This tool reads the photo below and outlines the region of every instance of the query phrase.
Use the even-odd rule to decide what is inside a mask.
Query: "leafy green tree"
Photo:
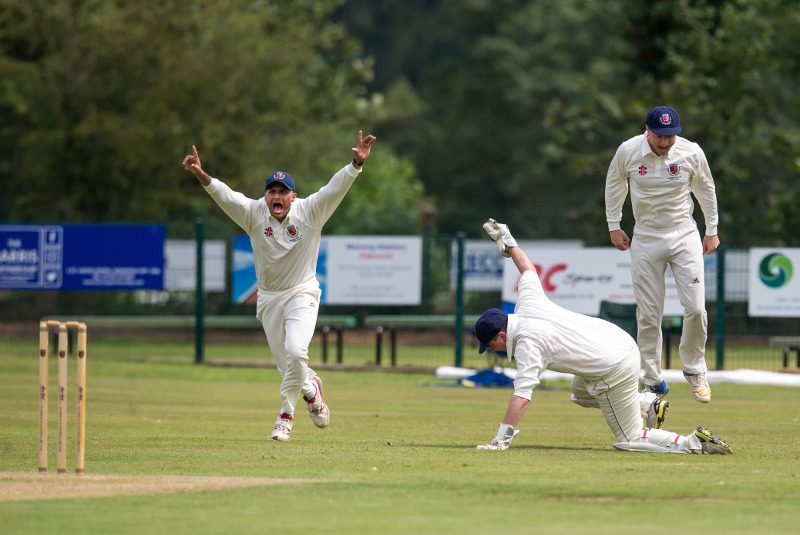
[[[658,92],[673,99],[683,111],[686,136],[699,141],[706,151],[716,180],[721,214],[721,237],[724,243],[737,246],[764,245],[800,245],[795,213],[800,193],[797,156],[800,152],[800,98],[796,86],[800,73],[800,13],[794,3],[777,0],[753,0],[730,2],[681,0],[674,11],[676,18],[686,23],[675,26],[667,41],[667,61],[673,74],[658,86]]]
[[[344,26],[330,20],[336,0],[309,2],[233,0],[229,2],[161,0],[134,2],[96,0],[3,0],[0,9],[0,178],[14,194],[0,200],[0,219],[13,221],[52,220],[85,221],[168,221],[176,227],[200,214],[223,219],[199,192],[196,182],[180,168],[180,161],[194,142],[198,147],[207,169],[245,192],[260,196],[264,177],[276,169],[287,169],[305,185],[324,180],[347,161],[358,126],[370,130],[371,107],[360,107],[372,69],[357,41],[349,37]],[[388,144],[375,152],[392,155]]]
[[[417,0],[409,2],[350,0],[337,12],[375,55],[376,77],[369,87],[385,95],[385,109],[406,109],[397,102],[419,102],[413,114],[383,116],[377,132],[411,156],[438,211],[440,230],[479,232],[476,222],[491,214],[510,222],[521,236],[541,238],[580,238],[595,246],[608,244],[603,205],[603,186],[608,163],[620,142],[643,131],[643,116],[650,106],[669,103],[681,110],[685,136],[702,144],[717,182],[723,243],[737,247],[758,243],[797,244],[799,239],[791,216],[800,186],[797,161],[800,117],[800,97],[797,92],[800,13],[794,3],[777,0],[622,0],[592,3],[582,0]],[[628,207],[625,222],[632,223]]]
[[[326,228],[331,230],[327,233],[359,235],[366,231],[388,235],[417,234],[421,229],[420,210],[425,208],[420,204],[423,198],[422,184],[416,179],[415,168],[409,159],[396,157],[390,153],[370,159],[365,166],[364,172],[357,180]]]

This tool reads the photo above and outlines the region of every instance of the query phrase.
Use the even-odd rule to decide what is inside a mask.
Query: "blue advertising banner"
[[[51,225],[0,225],[0,289],[55,290],[162,290],[164,283],[164,250],[166,231],[164,225],[132,225],[55,224]]]

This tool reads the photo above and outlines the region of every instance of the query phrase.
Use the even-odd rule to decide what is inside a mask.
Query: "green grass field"
[[[492,439],[511,390],[450,388],[426,374],[324,371],[327,399],[332,409],[331,427],[317,430],[306,415],[299,412],[291,443],[275,443],[266,438],[278,407],[278,374],[273,370],[195,366],[185,357],[134,344],[114,348],[89,342],[86,477],[46,475],[33,477],[46,487],[67,480],[67,489],[90,485],[89,477],[100,474],[144,477],[201,476],[314,480],[240,488],[129,496],[112,490],[102,497],[9,500],[15,477],[0,478],[0,528],[3,533],[382,533],[594,533],[796,533],[800,495],[800,389],[715,384],[713,404],[701,405],[690,399],[687,386],[675,383],[669,396],[672,406],[665,427],[685,434],[701,423],[727,440],[737,452],[733,457],[619,453],[611,448],[612,437],[599,412],[568,403],[567,383],[552,383],[537,391],[512,448],[502,453],[475,450],[475,445]],[[33,336],[29,346],[8,344],[0,352],[0,473],[36,473],[37,464],[37,364]],[[55,367],[53,363],[50,406],[51,470],[55,468]],[[71,365],[69,470],[73,468],[74,369]],[[481,367],[485,362],[475,356],[464,364]]]

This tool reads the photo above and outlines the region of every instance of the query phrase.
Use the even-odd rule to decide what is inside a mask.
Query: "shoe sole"
[[[714,452],[708,452],[703,447],[703,454],[711,454],[715,453],[725,455],[732,455],[734,452],[726,442],[718,438],[701,426],[696,429],[695,434],[700,440],[703,446],[708,446],[714,450]]]
[[[695,386],[690,379],[693,375],[685,372],[683,374],[686,381],[690,384],[691,388],[692,395],[695,400],[702,403],[711,403],[711,389],[707,382],[704,386],[699,387],[695,387]]]
[[[277,434],[273,431],[274,432],[270,435],[270,439],[275,441],[284,442],[288,442],[290,439],[291,430],[288,434],[284,435],[280,434],[281,435]]]

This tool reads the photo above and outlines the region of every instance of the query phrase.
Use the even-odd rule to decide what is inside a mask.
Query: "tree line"
[[[264,176],[279,168],[296,176],[301,196],[315,190],[348,160],[357,128],[379,135],[369,167],[327,227],[329,233],[415,233],[428,221],[442,235],[464,230],[477,237],[481,221],[490,216],[508,222],[519,237],[581,239],[591,246],[608,244],[602,200],[606,170],[618,143],[643,131],[643,115],[652,105],[673,104],[681,113],[685,136],[703,146],[715,177],[720,208],[722,242],[730,246],[799,245],[800,219],[795,215],[800,199],[800,98],[796,87],[800,70],[800,15],[794,3],[776,0],[608,0],[436,0],[198,1],[4,0],[0,5],[0,177],[10,193],[0,198],[0,221],[164,221],[178,234],[188,232],[196,216],[208,217],[213,234],[230,226],[178,163],[194,142],[210,172],[252,197],[260,195]],[[633,223],[627,208],[623,226]]]

